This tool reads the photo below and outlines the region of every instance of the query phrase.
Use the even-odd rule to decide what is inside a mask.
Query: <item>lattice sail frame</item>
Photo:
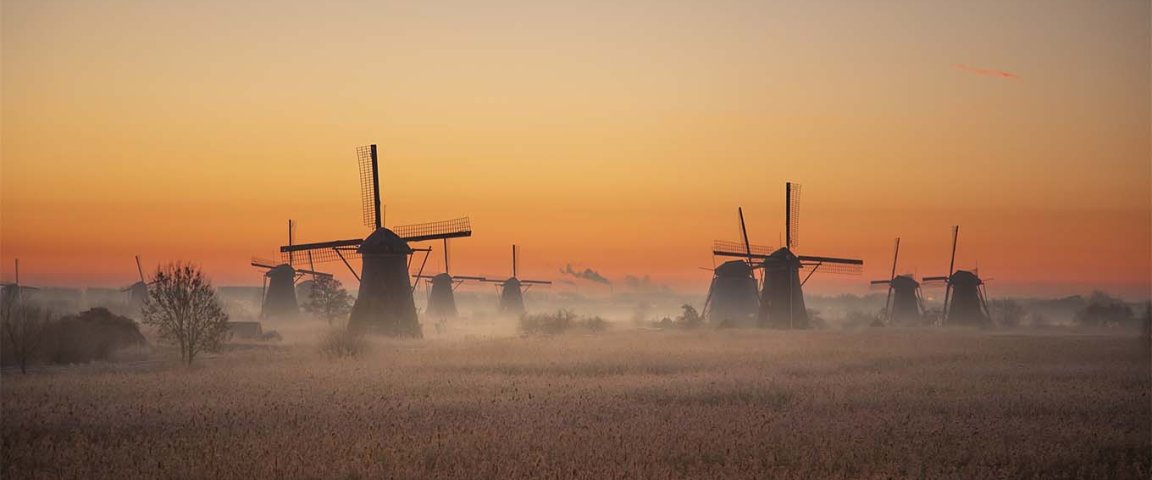
[[[376,211],[375,199],[377,186],[374,181],[372,169],[372,145],[361,146],[356,149],[359,167],[360,181],[362,200],[363,224],[366,226],[375,227]]]
[[[795,250],[798,246],[799,230],[799,203],[802,185],[795,183],[790,183],[789,213],[789,229],[790,235],[788,248]]]
[[[392,227],[391,230],[406,241],[422,241],[436,239],[462,237],[471,235],[470,219],[465,217],[455,219]]]
[[[750,253],[754,257],[761,257],[770,255],[778,249],[777,247],[764,245],[750,244],[750,252],[745,248],[745,244],[741,242],[737,242],[720,240],[715,240],[713,246],[713,253],[716,255],[738,257],[748,257]]]

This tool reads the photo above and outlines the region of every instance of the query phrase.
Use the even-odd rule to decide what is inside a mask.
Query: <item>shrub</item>
[[[1075,314],[1074,319],[1080,326],[1093,326],[1100,327],[1132,325],[1135,321],[1135,316],[1132,308],[1121,300],[1110,296],[1105,293],[1097,291],[1090,296],[1086,305]]]
[[[989,302],[988,307],[991,318],[995,325],[1006,328],[1016,327],[1020,325],[1027,314],[1027,312],[1022,305],[1011,299],[994,299]]]
[[[529,335],[541,334],[546,335],[562,334],[572,330],[580,330],[593,333],[600,332],[608,329],[610,323],[598,316],[578,317],[571,311],[561,309],[554,313],[548,314],[525,314],[520,317],[520,330],[522,334]]]
[[[146,342],[137,325],[132,319],[114,314],[106,308],[97,307],[77,314],[63,317],[49,326],[46,332],[46,356],[49,361],[56,363],[83,363],[95,360],[108,360],[115,351],[130,347],[144,346]]]
[[[320,350],[323,355],[330,358],[358,358],[368,351],[368,343],[363,333],[359,333],[342,326],[342,327],[332,327],[323,338],[320,346]]]

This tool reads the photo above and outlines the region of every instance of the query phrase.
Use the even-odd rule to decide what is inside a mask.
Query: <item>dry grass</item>
[[[989,478],[1149,478],[1151,449],[1149,352],[1128,336],[1040,336],[894,331],[865,333],[708,331],[704,332],[619,332],[588,336],[539,337],[468,341],[381,342],[359,361],[328,361],[305,345],[226,352],[191,369],[163,365],[146,369],[73,369],[3,376],[2,477],[139,478],[511,478],[515,477],[608,478],[726,477],[731,478]]]

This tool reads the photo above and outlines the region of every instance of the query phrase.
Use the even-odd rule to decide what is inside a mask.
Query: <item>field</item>
[[[2,478],[129,478],[682,478],[893,478],[1148,478],[1152,473],[1152,401],[1148,351],[1134,336],[877,330],[858,332],[691,331],[687,332],[636,331],[549,337],[376,342],[364,359],[324,359],[311,344],[236,349],[197,361],[191,369],[172,364],[104,365],[44,370],[25,376],[7,370],[2,377]]]

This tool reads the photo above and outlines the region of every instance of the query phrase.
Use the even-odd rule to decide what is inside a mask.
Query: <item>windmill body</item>
[[[452,276],[447,273],[442,273],[434,276],[429,280],[431,286],[426,311],[426,315],[432,318],[454,318],[458,316],[458,312],[454,296],[454,290],[455,282]]]
[[[297,316],[300,312],[295,289],[295,281],[297,272],[290,264],[281,264],[268,270],[265,274],[268,284],[262,304],[261,318],[281,318]]]
[[[349,324],[350,329],[380,333],[390,336],[421,338],[422,332],[418,319],[408,269],[408,256],[414,252],[405,240],[388,228],[380,228],[364,240],[357,250],[362,259],[362,272],[358,296],[352,308]]]
[[[990,318],[987,312],[985,300],[982,290],[983,282],[974,272],[963,270],[958,270],[949,277],[948,282],[952,291],[950,304],[948,305],[945,324],[955,326],[974,326],[981,327],[990,325]]]
[[[910,326],[923,324],[923,313],[922,304],[919,292],[920,284],[911,275],[898,275],[891,280],[892,294],[890,321],[895,324]]]
[[[764,259],[762,264],[764,283],[760,299],[758,318],[759,326],[770,328],[808,328],[810,323],[802,291],[800,272],[802,265],[800,258],[785,247],[778,250]]]
[[[707,306],[705,315],[713,325],[726,327],[753,327],[757,325],[756,321],[759,305],[757,284],[753,274],[753,269],[745,260],[731,260],[714,269],[714,275],[709,289]]]

